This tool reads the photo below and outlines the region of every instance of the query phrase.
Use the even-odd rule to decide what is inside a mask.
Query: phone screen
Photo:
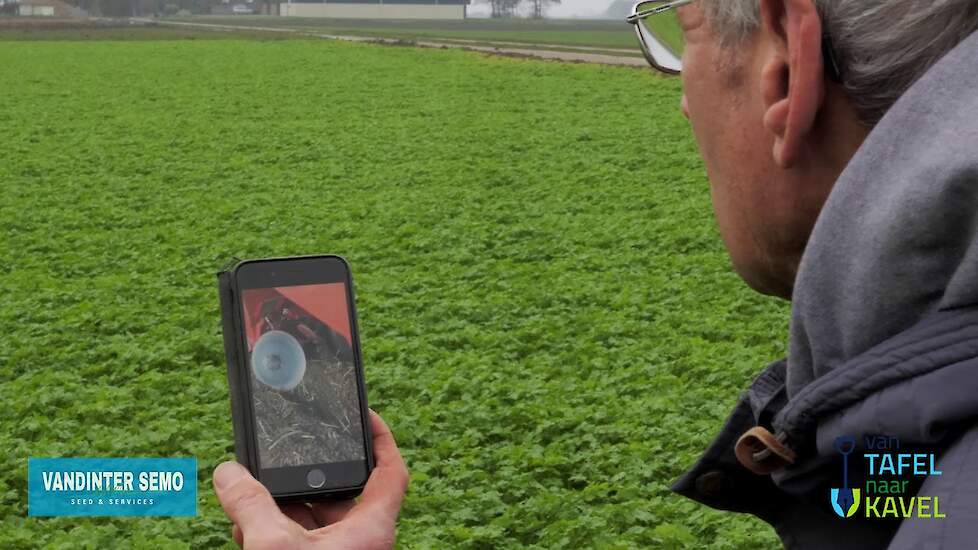
[[[261,469],[269,469],[361,461],[365,458],[364,431],[362,424],[357,369],[348,290],[344,281],[312,284],[296,284],[243,289],[241,302],[246,340],[254,420],[254,432]]]

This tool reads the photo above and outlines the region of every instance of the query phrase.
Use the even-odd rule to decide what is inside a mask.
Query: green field
[[[16,41],[137,41],[212,40],[290,40],[297,37],[290,34],[257,31],[246,29],[220,32],[201,28],[160,25],[133,25],[120,22],[111,22],[95,24],[83,21],[57,21],[47,22],[35,20],[33,25],[3,25],[4,21],[0,19],[0,43]]]
[[[670,494],[668,486],[706,445],[753,374],[784,350],[787,306],[752,294],[733,274],[712,220],[707,180],[679,105],[680,83],[643,70],[515,59],[461,52],[316,41],[221,40],[0,42],[0,126],[3,130],[0,194],[2,295],[0,353],[0,461],[0,547],[99,548],[121,547],[211,548],[229,545],[229,526],[210,488],[213,466],[234,456],[214,272],[229,258],[333,252],[347,256],[355,272],[370,403],[392,426],[413,477],[400,522],[399,545],[405,548],[765,548],[777,545],[773,531],[753,519],[714,512]],[[199,463],[199,516],[191,519],[27,519],[26,476],[28,456],[197,456]]]
[[[631,50],[640,55],[637,40],[632,27],[623,20],[573,20],[469,19],[461,21],[401,20],[367,20],[264,16],[196,16],[187,18],[172,18],[173,21],[264,27],[288,28],[342,35],[412,39],[457,39],[489,42],[508,41],[530,44],[547,44],[583,47],[623,49]]]

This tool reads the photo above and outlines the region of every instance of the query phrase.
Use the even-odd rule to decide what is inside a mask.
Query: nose
[[[685,117],[688,119],[690,118],[689,107],[687,98],[684,93],[681,99],[681,109]]]

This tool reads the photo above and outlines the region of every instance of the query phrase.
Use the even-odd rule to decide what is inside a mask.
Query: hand
[[[215,490],[225,512],[234,523],[233,536],[237,543],[248,550],[285,549],[295,548],[384,549],[393,547],[396,530],[396,519],[409,482],[409,475],[390,430],[378,414],[371,410],[370,414],[375,460],[375,465],[358,503],[353,500],[310,504],[286,504],[279,507],[265,487],[260,483],[242,466],[235,462],[226,462],[218,466],[213,475]]]

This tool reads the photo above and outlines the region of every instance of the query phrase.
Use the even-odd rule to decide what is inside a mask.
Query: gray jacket
[[[674,491],[715,508],[754,514],[772,524],[789,549],[978,549],[978,37],[975,33],[937,63],[892,108],[871,133],[838,180],[818,220],[800,266],[793,299],[789,358],[770,365],[744,394],[724,428],[698,463],[673,486]],[[934,454],[939,475],[875,475],[867,469],[872,440],[863,436],[886,436],[900,446],[880,454]],[[775,452],[793,454],[793,462],[777,464],[770,473],[756,474],[734,452],[740,436],[758,425],[780,439]],[[906,505],[911,497],[938,497],[943,518],[865,517],[867,496],[897,496]],[[848,460],[849,487],[861,489],[860,507],[852,517],[842,518],[832,505],[831,489],[843,487],[843,458],[834,445],[840,436],[853,436],[858,444]],[[907,480],[897,495],[880,494],[869,480]],[[772,452],[745,455],[768,461]]]

